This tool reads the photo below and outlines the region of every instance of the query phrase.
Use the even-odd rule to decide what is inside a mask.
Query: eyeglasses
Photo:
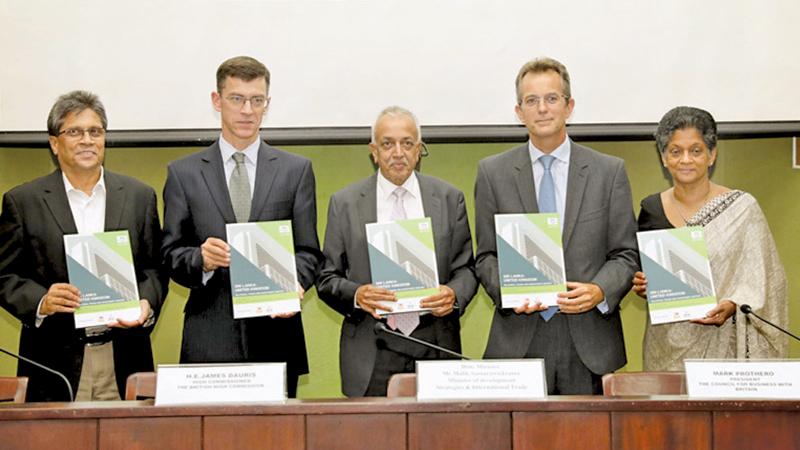
[[[667,157],[672,160],[678,160],[683,158],[687,154],[692,158],[698,158],[702,156],[706,153],[706,149],[698,146],[687,149],[671,148],[666,151]]]
[[[409,139],[399,141],[387,140],[383,140],[379,143],[379,147],[384,151],[391,151],[399,145],[402,150],[408,151],[414,148],[419,142]]]
[[[261,96],[246,97],[239,95],[229,95],[231,96],[224,97],[233,105],[240,108],[244,106],[246,102],[250,102],[251,107],[254,109],[260,109],[265,107],[268,101],[267,97]]]
[[[562,99],[562,98],[568,101],[569,97],[563,94],[551,93],[542,97],[536,96],[530,96],[523,99],[523,104],[527,107],[537,107],[541,102],[543,98],[545,103],[550,106],[554,105]]]
[[[92,139],[97,139],[103,137],[105,134],[105,129],[98,127],[91,127],[86,129],[80,128],[70,128],[63,130],[58,133],[60,135],[65,135],[71,139],[81,139],[87,132]]]

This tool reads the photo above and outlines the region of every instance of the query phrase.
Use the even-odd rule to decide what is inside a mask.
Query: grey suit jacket
[[[289,319],[272,319],[265,317],[233,320],[229,270],[225,268],[217,269],[206,285],[202,284],[202,261],[200,246],[208,237],[226,238],[225,224],[236,222],[228,191],[220,149],[218,141],[206,149],[170,164],[164,191],[164,239],[162,257],[172,279],[191,290],[184,311],[184,329],[180,362],[287,362],[290,375],[307,373],[307,357],[300,313]],[[250,222],[291,219],[292,223],[298,279],[305,290],[312,285],[322,259],[316,229],[315,179],[310,160],[281,151],[262,142],[259,149]]]
[[[75,328],[72,314],[57,313],[45,318],[40,327],[35,327],[36,312],[40,301],[52,284],[68,282],[63,235],[78,233],[65,190],[61,170],[52,173],[12,189],[3,196],[3,209],[0,218],[0,304],[22,322],[19,354],[65,373],[76,393],[82,367],[85,330]],[[147,300],[156,315],[166,294],[166,277],[161,274],[158,252],[161,240],[155,193],[152,188],[132,178],[106,171],[104,177],[106,188],[105,225],[107,231],[128,230],[140,297]],[[112,335],[117,386],[123,399],[127,376],[134,372],[154,370],[149,335],[152,327],[140,328],[112,329]],[[29,377],[28,401],[65,400],[68,396],[61,380],[35,367],[20,362],[17,373]]]
[[[354,308],[354,296],[358,287],[371,281],[365,224],[377,222],[376,203],[377,174],[351,185],[336,193],[330,199],[324,249],[325,261],[317,281],[317,289],[320,299],[344,316],[340,342],[340,361],[343,393],[348,396],[360,396],[365,393],[373,370],[377,348],[374,327],[376,320],[362,310]],[[417,173],[425,216],[431,218],[440,284],[447,284],[456,294],[458,313],[435,319],[434,324],[437,344],[460,352],[459,314],[463,313],[477,290],[471,238],[463,193],[444,181]]]
[[[609,373],[624,365],[626,358],[618,305],[630,288],[633,274],[638,267],[638,252],[635,239],[636,225],[632,207],[631,191],[623,161],[571,142],[571,150],[563,232],[564,251],[567,281],[593,282],[602,288],[611,311],[603,315],[596,307],[586,313],[566,315],[572,340],[584,365],[596,374]],[[527,315],[501,309],[494,215],[504,213],[538,213],[532,167],[527,144],[488,158],[480,162],[475,188],[477,253],[476,268],[479,279],[496,306],[485,358],[517,358],[525,355],[535,328],[542,323],[537,314]]]

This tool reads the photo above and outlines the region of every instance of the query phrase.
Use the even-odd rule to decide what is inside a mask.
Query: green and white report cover
[[[637,237],[643,271],[647,279],[647,300],[651,323],[656,324],[675,322],[704,317],[706,313],[716,305],[716,296],[709,263],[703,227],[682,227],[680,228],[638,232]]]
[[[64,240],[69,282],[80,290],[81,304],[74,314],[76,328],[104,325],[117,319],[136,320],[140,315],[139,295],[128,230],[87,234],[64,235]]]
[[[276,221],[247,223],[227,224],[226,231],[231,253],[230,276],[234,319],[300,311],[300,304],[291,220]]]
[[[556,306],[559,292],[566,292],[566,281],[560,219],[557,213],[538,213],[534,214],[495,214],[495,224],[502,308],[515,308],[527,302],[532,303],[539,302],[545,306]]]
[[[438,273],[432,227],[430,218],[423,218],[366,224],[366,228],[372,284],[396,292],[398,302],[383,302],[395,313],[425,310],[419,306],[421,299],[438,293]],[[378,313],[388,313],[378,309]]]

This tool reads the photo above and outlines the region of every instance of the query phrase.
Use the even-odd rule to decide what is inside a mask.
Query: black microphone
[[[800,337],[797,336],[777,325],[776,325],[769,321],[763,318],[756,314],[748,304],[742,304],[740,307],[740,311],[746,315],[752,315],[771,326],[799,341],[800,341]]]
[[[65,382],[69,393],[70,402],[74,402],[74,397],[72,388],[70,383],[66,377],[61,373],[53,369],[47,367],[41,364],[22,356],[8,351],[0,347],[0,352],[4,353],[15,358],[19,360],[27,363],[58,376]]]
[[[471,360],[471,358],[459,353],[413,337],[404,334],[390,329],[387,327],[385,323],[379,321],[374,324],[374,330],[375,334],[382,332],[396,336],[401,338],[448,354],[465,360]]]

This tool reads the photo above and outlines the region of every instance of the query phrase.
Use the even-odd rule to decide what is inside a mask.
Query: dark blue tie
[[[555,194],[555,185],[551,171],[551,167],[556,158],[551,155],[542,155],[538,160],[542,165],[544,169],[543,175],[539,187],[538,204],[540,213],[557,213],[556,199]],[[556,306],[552,306],[539,314],[545,321],[549,321],[559,308]]]

